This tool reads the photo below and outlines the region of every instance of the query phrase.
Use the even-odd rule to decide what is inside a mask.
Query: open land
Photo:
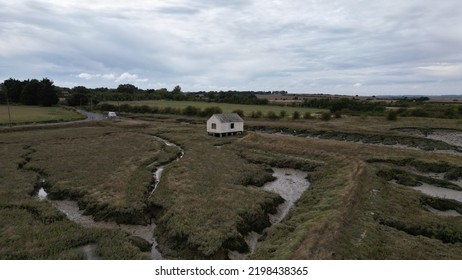
[[[130,224],[156,224],[155,236],[163,257],[170,259],[227,259],[230,251],[249,252],[244,238],[253,231],[263,233],[258,250],[248,258],[260,259],[462,259],[462,217],[462,203],[451,199],[430,197],[412,187],[424,183],[457,190],[462,187],[462,155],[458,141],[445,142],[444,130],[453,136],[460,134],[461,120],[421,118],[400,118],[396,121],[387,121],[382,117],[344,117],[326,122],[319,119],[297,120],[271,120],[262,119],[246,121],[246,135],[221,138],[209,137],[205,130],[205,118],[169,115],[131,114],[121,121],[103,121],[55,127],[4,129],[0,131],[1,166],[0,173],[0,259],[73,259],[86,257],[77,249],[87,245],[96,247],[96,254],[102,259],[142,259],[150,257],[128,233],[117,229],[86,228],[69,220],[49,201],[68,199],[77,201],[80,208],[96,220]],[[267,182],[273,180],[271,167],[299,169],[307,172],[311,184],[281,223],[271,227],[268,216],[282,202],[281,197],[260,188]],[[165,168],[158,188],[149,196],[153,183],[152,173],[163,164]],[[40,200],[35,197],[40,186],[49,193],[49,200]],[[428,209],[453,212],[455,216],[444,216]],[[177,146],[168,146],[156,137],[169,140]],[[177,161],[180,147],[184,152],[184,157]],[[428,137],[434,132],[439,137]]]
[[[55,106],[51,107],[31,106],[15,105],[10,107],[11,123],[14,124],[37,123],[56,122],[63,122],[77,120],[85,118],[84,116],[73,110],[61,107]],[[0,105],[0,126],[9,124],[8,110],[8,106],[4,105]]]

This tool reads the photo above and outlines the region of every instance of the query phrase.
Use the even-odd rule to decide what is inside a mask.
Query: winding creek
[[[116,229],[122,230],[130,234],[130,235],[139,237],[147,241],[152,244],[151,251],[151,258],[154,260],[160,260],[164,259],[160,252],[158,251],[157,246],[158,244],[154,236],[154,232],[157,226],[153,223],[146,226],[141,225],[119,224],[112,222],[95,221],[92,216],[83,215],[84,210],[80,210],[76,201],[66,200],[51,200],[52,205],[66,215],[68,219],[77,223],[85,227]],[[96,244],[90,244],[74,249],[83,252],[87,259],[98,259],[98,256],[96,252]],[[157,168],[153,175],[155,182],[153,189],[149,195],[150,196],[154,193],[159,183],[165,166],[171,163],[171,162]],[[181,152],[180,155],[174,161],[180,160],[184,155],[184,150],[176,144],[172,143],[165,139],[155,136],[155,139],[164,143],[168,146],[174,146],[179,148]],[[39,200],[43,200],[47,199],[47,193],[42,186],[37,193],[37,197]],[[43,185],[45,183],[45,179],[41,179],[40,183]]]
[[[288,214],[290,210],[301,196],[309,187],[310,183],[306,178],[308,172],[286,168],[273,168],[273,176],[277,178],[275,181],[269,182],[264,185],[263,189],[267,191],[279,194],[279,195],[286,201],[278,206],[276,214],[272,215],[269,215],[270,221],[273,226],[281,222]],[[242,254],[235,251],[230,252],[229,258],[234,260],[245,259],[250,255],[254,253],[260,244],[260,240],[263,234],[252,231],[244,238],[247,244],[250,252],[246,254]],[[268,227],[265,231],[269,229]]]

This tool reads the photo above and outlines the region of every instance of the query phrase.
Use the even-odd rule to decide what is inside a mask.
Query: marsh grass
[[[282,199],[257,187],[272,179],[270,167],[289,167],[308,171],[311,184],[282,222],[267,231],[258,250],[251,258],[260,259],[461,259],[461,243],[462,221],[457,217],[440,217],[426,210],[425,205],[440,209],[460,209],[452,202],[430,199],[409,187],[389,183],[387,179],[376,175],[382,170],[401,169],[420,180],[423,175],[413,172],[446,172],[454,180],[460,179],[461,155],[366,144],[342,139],[354,135],[370,135],[372,142],[381,140],[380,136],[400,138],[416,137],[405,131],[396,130],[401,127],[460,128],[460,120],[445,120],[401,118],[395,122],[373,117],[344,117],[326,122],[317,119],[268,121],[263,119],[245,122],[247,126],[277,133],[282,127],[299,136],[303,133],[325,131],[332,134],[324,139],[251,132],[241,136],[217,138],[206,135],[203,118],[148,115],[141,115],[145,121],[127,120],[117,123],[108,122],[52,128],[3,130],[0,134],[0,227],[0,259],[63,259],[84,258],[74,249],[87,244],[96,244],[98,255],[104,259],[144,259],[146,255],[144,246],[122,231],[84,228],[70,221],[47,201],[40,201],[31,196],[38,178],[46,176],[50,197],[76,199],[81,207],[98,219],[108,219],[126,223],[144,223],[152,216],[158,226],[155,233],[162,253],[168,258],[191,259],[226,259],[229,250],[248,251],[243,237],[251,230],[260,231],[269,225],[268,214],[273,212]],[[152,182],[152,170],[172,160],[164,169],[160,184],[151,197],[145,196]],[[154,135],[167,139],[184,149],[185,156],[177,162],[178,150],[155,140]]]

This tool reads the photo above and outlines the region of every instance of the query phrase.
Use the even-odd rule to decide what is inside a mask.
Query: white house
[[[219,137],[239,134],[243,133],[244,129],[244,122],[242,118],[238,114],[234,113],[229,113],[227,114],[215,114],[210,117],[207,122],[207,131],[209,135],[219,136]]]

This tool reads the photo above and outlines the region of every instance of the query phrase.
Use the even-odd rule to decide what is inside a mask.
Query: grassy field
[[[69,121],[76,120],[84,118],[82,115],[72,110],[70,110],[60,107],[49,107],[29,106],[16,105],[10,106],[11,122],[14,124],[35,123],[50,122],[54,122]],[[0,105],[0,125],[4,125],[8,124],[9,120],[8,113],[8,109],[6,105]]]
[[[98,219],[141,224],[153,218],[158,226],[155,233],[162,254],[167,258],[190,259],[225,259],[231,249],[244,252],[248,249],[243,238],[252,230],[260,232],[269,225],[268,215],[281,201],[279,196],[257,187],[272,179],[271,167],[297,168],[307,171],[311,185],[281,223],[267,230],[256,253],[249,257],[258,259],[462,259],[462,217],[443,217],[429,211],[428,206],[440,209],[462,211],[462,203],[433,199],[405,185],[392,183],[385,175],[402,176],[397,182],[418,181],[435,171],[458,185],[462,177],[462,156],[454,151],[437,151],[441,143],[417,136],[402,128],[420,129],[427,132],[435,128],[460,129],[462,121],[418,118],[400,118],[396,121],[387,121],[382,117],[344,117],[327,122],[317,119],[292,121],[280,120],[275,121],[259,120],[246,121],[247,135],[216,139],[205,132],[204,118],[167,115],[140,115],[135,119],[116,122],[106,121],[55,128],[0,130],[0,165],[0,258],[58,259],[81,258],[73,252],[76,247],[87,244],[97,244],[101,258],[138,259],[146,257],[131,243],[128,235],[120,231],[83,228],[67,219],[47,201],[40,201],[31,196],[40,178],[46,178],[48,191],[53,199],[69,198],[78,201],[80,206]],[[161,182],[152,196],[146,196],[152,181],[152,171],[158,166],[171,161],[163,172]],[[179,148],[165,145],[152,136],[165,138],[181,147],[185,153],[183,159],[175,160]],[[390,145],[390,141],[408,144]],[[315,138],[311,133],[325,133]],[[436,151],[428,151],[434,146]]]
[[[286,111],[287,116],[290,116],[296,111],[300,112],[302,117],[306,112],[312,113],[310,114],[328,111],[323,109],[303,108],[288,107],[269,105],[253,105],[235,104],[221,103],[201,102],[183,101],[161,100],[152,100],[150,101],[124,101],[119,104],[127,104],[135,106],[139,106],[146,105],[152,107],[164,108],[169,107],[174,108],[178,108],[181,110],[189,106],[193,106],[202,109],[202,110],[208,107],[220,107],[224,113],[229,113],[235,110],[242,110],[245,116],[250,116],[250,113],[260,111],[264,115],[271,111],[279,115],[280,111]],[[110,102],[104,102],[114,105],[118,104],[115,100]]]

